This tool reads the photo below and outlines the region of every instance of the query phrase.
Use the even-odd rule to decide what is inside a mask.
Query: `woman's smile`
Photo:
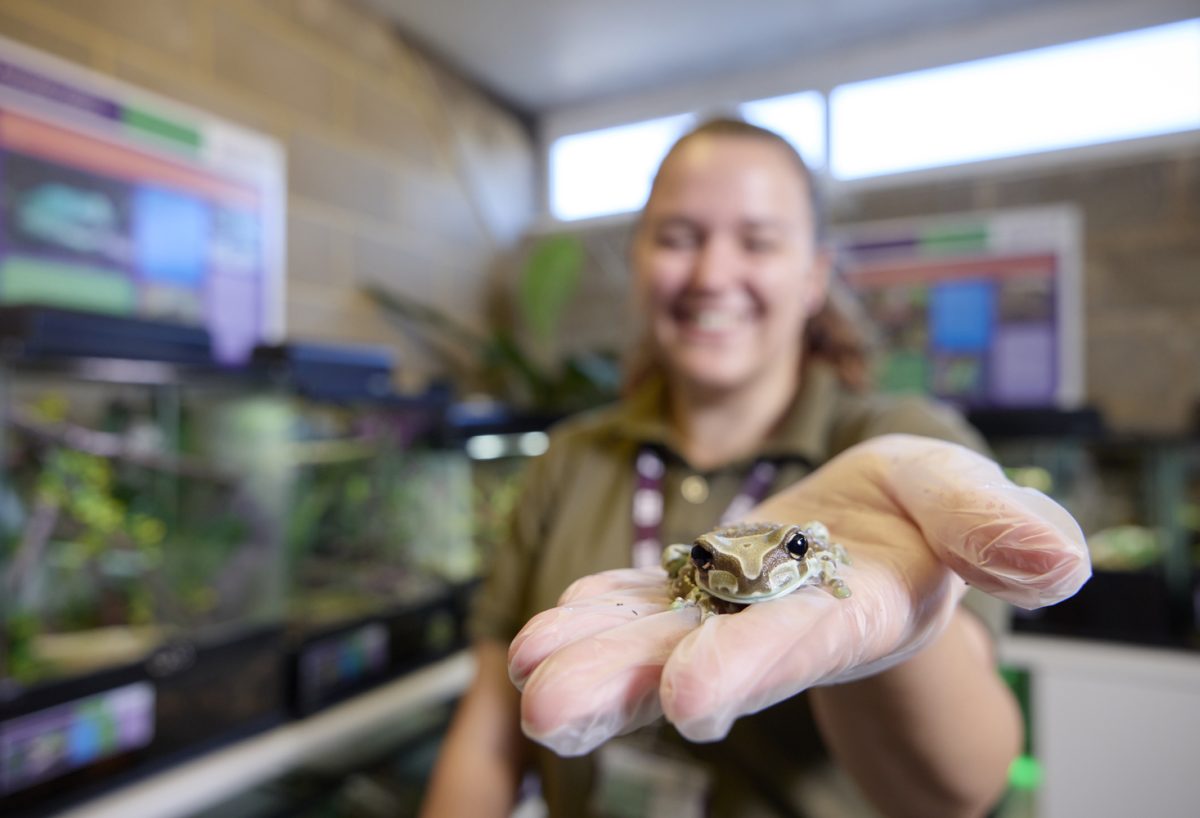
[[[683,304],[672,310],[672,315],[682,330],[690,336],[700,340],[708,339],[717,340],[723,339],[738,331],[745,329],[755,321],[757,314],[753,308],[743,305]]]

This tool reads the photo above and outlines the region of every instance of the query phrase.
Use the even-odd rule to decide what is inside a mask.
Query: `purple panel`
[[[1054,404],[1057,383],[1056,340],[1053,324],[999,325],[991,352],[990,378],[991,392],[996,404],[1011,406],[1043,406]]]
[[[0,84],[33,95],[110,120],[119,121],[121,117],[121,107],[116,103],[8,62],[0,60]]]
[[[208,292],[208,314],[206,324],[212,336],[215,357],[223,364],[238,364],[247,360],[262,332],[259,320],[261,307],[259,298],[263,280],[256,276],[232,275],[217,271],[210,276]]]

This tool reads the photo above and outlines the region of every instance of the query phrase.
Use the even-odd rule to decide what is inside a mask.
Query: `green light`
[[[1043,772],[1041,765],[1034,757],[1026,754],[1020,756],[1014,760],[1010,767],[1009,774],[1009,783],[1013,790],[1028,791],[1036,790],[1042,782]]]

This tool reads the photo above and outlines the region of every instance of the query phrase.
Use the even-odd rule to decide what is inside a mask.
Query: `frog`
[[[700,536],[690,545],[677,543],[664,547],[661,562],[668,575],[668,592],[675,608],[693,605],[700,609],[703,620],[713,615],[737,613],[751,604],[777,599],[805,586],[820,585],[838,599],[851,597],[850,587],[837,575],[838,565],[850,563],[846,548],[831,541],[829,531],[823,523],[813,520],[802,525],[772,522],[743,522],[720,526]]]

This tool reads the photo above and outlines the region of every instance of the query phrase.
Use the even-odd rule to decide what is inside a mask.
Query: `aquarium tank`
[[[207,332],[163,323],[57,310],[0,308],[0,616],[0,802],[60,784],[59,778],[130,754],[159,757],[211,738],[224,728],[239,728],[279,710],[279,640],[284,606],[283,541],[285,496],[251,466],[274,454],[266,443],[288,427],[288,409],[251,370],[213,366]]]
[[[488,401],[477,400],[457,404],[452,408],[449,422],[454,436],[471,462],[473,515],[477,546],[484,562],[511,537],[512,518],[518,504],[525,472],[530,460],[544,453],[549,444],[548,429],[563,415],[556,413],[517,412],[504,405]]]
[[[1074,598],[1042,611],[1017,612],[1013,623],[1016,630],[1170,646],[1199,647],[1196,608],[1200,554],[1200,441],[1190,438],[1151,438],[1116,435],[1106,430],[1098,414],[1085,411],[1007,412],[977,413],[972,418],[988,436],[995,455],[1012,480],[1050,495],[1072,512],[1086,536],[1094,570],[1093,577]]]
[[[267,446],[275,453],[255,466],[286,496],[284,543],[288,578],[287,601],[289,629],[294,646],[293,705],[306,713],[461,645],[467,598],[482,568],[472,520],[470,463],[459,446],[450,444],[444,429],[450,391],[436,387],[419,395],[400,395],[393,389],[393,357],[382,349],[305,343],[258,349],[255,359],[270,371],[273,383],[290,408],[290,425]]]

